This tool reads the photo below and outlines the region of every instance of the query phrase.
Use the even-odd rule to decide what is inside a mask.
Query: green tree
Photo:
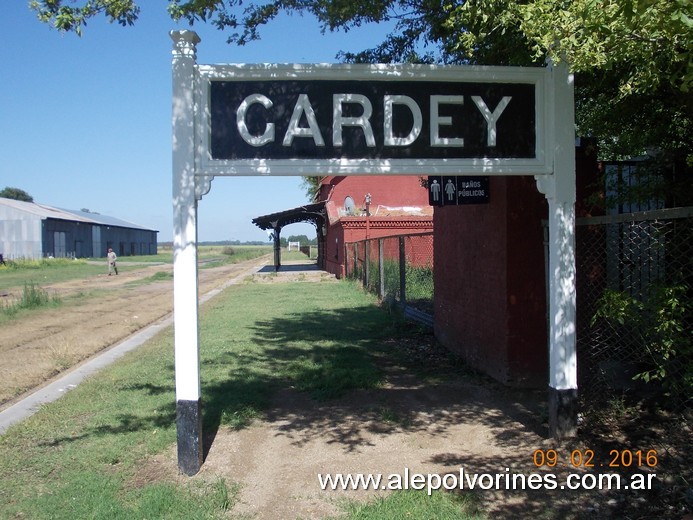
[[[33,197],[25,191],[21,189],[17,188],[10,187],[6,187],[0,191],[0,197],[5,198],[27,202],[33,202]]]
[[[395,21],[397,26],[381,46],[361,55],[370,59],[377,57],[382,61],[474,60],[499,64],[520,56],[526,61],[526,51],[530,50],[535,61],[568,59],[575,72],[620,69],[622,95],[634,91],[647,92],[666,82],[686,93],[690,90],[693,74],[691,56],[693,20],[689,0],[534,0],[529,2],[514,0],[474,0],[450,2],[443,0],[373,0],[358,2],[343,0],[272,0],[263,4],[251,4],[243,9],[241,0],[168,0],[168,11],[173,20],[187,20],[191,25],[197,22],[208,22],[220,29],[230,31],[229,42],[244,44],[260,37],[259,29],[283,11],[314,14],[324,30],[349,30],[362,24]],[[42,21],[50,23],[60,30],[80,32],[90,18],[101,16],[123,25],[135,24],[141,9],[133,0],[31,0],[30,5]],[[430,51],[421,53],[430,44]]]
[[[287,240],[290,242],[300,242],[301,246],[310,245],[316,245],[317,243],[316,238],[310,239],[304,234],[300,235],[290,235]]]
[[[535,54],[539,56],[548,55],[555,59],[566,57],[575,71],[588,72],[598,69],[607,71],[618,69],[620,96],[635,92],[647,93],[655,91],[662,85],[669,84],[673,89],[689,93],[693,79],[693,64],[691,60],[693,37],[693,21],[689,0],[574,0],[570,2],[558,2],[554,0],[535,0],[531,2],[515,4],[509,18],[520,25],[521,30],[532,43]]]
[[[615,159],[644,153],[646,149],[657,150],[660,163],[678,166],[687,181],[693,162],[691,130],[693,64],[691,58],[693,23],[689,0],[435,0],[270,0],[265,3],[242,4],[242,0],[167,0],[168,12],[174,20],[209,23],[228,34],[228,42],[243,45],[260,38],[260,29],[282,12],[313,15],[324,31],[347,31],[368,23],[393,22],[394,28],[378,46],[355,53],[339,53],[338,58],[347,62],[408,62],[507,65],[543,65],[548,58],[555,62],[567,60],[576,76],[576,116],[579,134],[598,138],[605,157]],[[80,32],[90,18],[100,16],[123,25],[134,24],[141,8],[132,0],[32,0],[30,4],[41,20],[63,31]],[[309,198],[312,194],[312,185],[306,184]]]
[[[36,12],[40,20],[51,24],[60,31],[71,32],[81,35],[83,27],[87,25],[88,20],[97,16],[104,16],[111,22],[116,22],[124,26],[133,25],[139,16],[140,8],[133,0],[86,0],[80,3],[84,5],[72,5],[77,2],[58,0],[30,0],[29,7]]]
[[[307,200],[312,202],[315,198],[319,189],[321,181],[325,177],[314,176],[306,176],[301,178],[301,186],[306,196]]]

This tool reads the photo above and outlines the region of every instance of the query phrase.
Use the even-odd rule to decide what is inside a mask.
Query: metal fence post
[[[385,280],[384,257],[384,239],[379,239],[378,244],[379,242],[379,284],[378,295],[381,300],[385,297]]]
[[[369,241],[365,239],[364,244],[364,271],[363,284],[366,289],[368,289],[370,280],[369,257],[370,248],[369,245]]]
[[[399,263],[400,285],[400,305],[405,308],[406,305],[406,263],[405,246],[404,237],[400,236],[399,239]]]

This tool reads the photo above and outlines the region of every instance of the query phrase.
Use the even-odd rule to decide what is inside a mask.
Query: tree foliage
[[[229,43],[243,45],[260,38],[262,28],[282,13],[309,15],[315,18],[323,31],[349,31],[365,24],[387,22],[392,29],[376,47],[353,53],[339,53],[338,59],[348,62],[402,63],[407,62],[500,65],[542,65],[549,59],[555,62],[567,60],[576,76],[576,114],[579,135],[599,137],[601,150],[611,159],[641,154],[648,148],[658,150],[661,161],[682,164],[686,170],[693,166],[691,132],[693,65],[691,57],[693,22],[689,0],[483,0],[275,0],[245,4],[240,0],[167,0],[170,17],[192,24],[206,22],[227,33]],[[30,4],[41,20],[63,31],[80,32],[90,18],[101,16],[123,25],[134,24],[141,10],[133,0],[32,0]]]
[[[516,23],[531,43],[536,57],[548,56],[555,60],[566,59],[575,72],[590,72],[596,70],[618,71],[620,96],[624,96],[634,92],[643,93],[652,92],[667,84],[674,90],[689,92],[693,78],[693,65],[691,61],[691,49],[693,41],[693,21],[691,17],[690,0],[577,0],[566,2],[551,0],[535,0],[531,2],[514,3],[506,15],[509,24]]]
[[[323,177],[315,176],[306,176],[302,178],[301,183],[301,187],[304,192],[308,201],[313,201],[319,189]]]
[[[0,197],[5,198],[27,202],[33,202],[33,198],[30,194],[23,190],[18,188],[10,187],[6,187],[2,190],[0,190]]]
[[[43,22],[49,23],[60,31],[71,32],[81,35],[83,27],[87,25],[89,19],[99,16],[104,16],[111,22],[116,22],[123,26],[133,25],[140,13],[140,7],[132,0],[86,0],[80,5],[71,5],[77,2],[63,2],[63,0],[30,0],[29,5],[37,14],[38,18]]]
[[[575,72],[619,69],[621,93],[646,92],[666,82],[685,93],[690,90],[693,74],[691,55],[693,20],[689,0],[532,0],[374,0],[355,2],[348,0],[279,0],[243,5],[242,0],[168,0],[167,10],[174,20],[185,20],[190,23],[207,22],[229,33],[229,42],[245,44],[260,37],[260,29],[282,12],[311,14],[316,18],[324,31],[349,30],[367,23],[396,22],[395,29],[378,47],[350,57],[382,62],[431,61],[472,61],[500,64],[510,61],[568,60]],[[134,0],[31,0],[30,5],[42,21],[50,23],[60,30],[80,33],[90,18],[101,16],[123,25],[133,25],[139,16],[140,8]]]
[[[635,356],[640,371],[633,379],[640,379],[646,382],[660,381],[671,394],[672,402],[684,402],[689,399],[693,388],[693,344],[690,333],[691,311],[691,291],[687,283],[682,282],[671,285],[663,285],[653,284],[640,299],[623,292],[607,289],[597,303],[597,309],[591,320],[591,326],[608,326],[615,330],[621,330],[625,341],[632,343],[630,347]]]
[[[287,237],[287,242],[299,242],[302,246],[309,245],[317,245],[317,239],[315,238],[309,239],[304,233],[300,235],[291,235]]]

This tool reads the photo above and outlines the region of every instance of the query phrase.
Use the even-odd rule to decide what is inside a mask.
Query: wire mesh
[[[672,409],[687,406],[690,398],[693,350],[691,341],[693,296],[693,207],[578,220],[576,231],[577,295],[577,341],[579,386],[583,397],[593,404],[625,395],[663,399]]]
[[[379,295],[381,299],[390,300],[404,306],[415,309],[430,316],[433,316],[433,291],[434,287],[433,276],[433,233],[426,233],[378,238],[346,244],[345,249],[346,274],[349,278],[361,280],[368,290]]]
[[[578,220],[576,230],[577,294],[577,344],[579,389],[583,398],[594,405],[625,395],[663,399],[670,408],[689,406],[693,379],[693,251],[693,208],[681,208],[674,210],[661,210]],[[434,288],[433,233],[382,238],[346,244],[346,276],[361,280],[367,289],[406,308],[413,308],[432,317]]]

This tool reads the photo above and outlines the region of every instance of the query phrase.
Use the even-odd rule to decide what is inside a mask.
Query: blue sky
[[[166,13],[164,0],[141,2],[142,14],[135,26],[126,28],[100,20],[90,21],[82,37],[60,33],[39,22],[27,6],[28,1],[14,0],[4,3],[0,26],[3,42],[4,69],[0,77],[0,189],[8,186],[23,189],[34,197],[35,202],[68,209],[87,209],[159,230],[159,241],[172,240],[171,175],[171,41],[168,32],[177,28]],[[198,46],[198,64],[233,63],[332,63],[338,50],[356,51],[379,43],[386,31],[376,26],[345,33],[320,35],[318,24],[312,18],[286,17],[265,27],[262,40],[243,47],[227,45],[224,33],[202,23],[193,27],[203,40]],[[254,217],[298,206],[307,201],[298,177],[217,177],[199,206],[199,240],[266,240],[266,233],[250,223]],[[294,224],[283,230],[283,236],[299,234],[314,236],[314,228],[307,224]]]

